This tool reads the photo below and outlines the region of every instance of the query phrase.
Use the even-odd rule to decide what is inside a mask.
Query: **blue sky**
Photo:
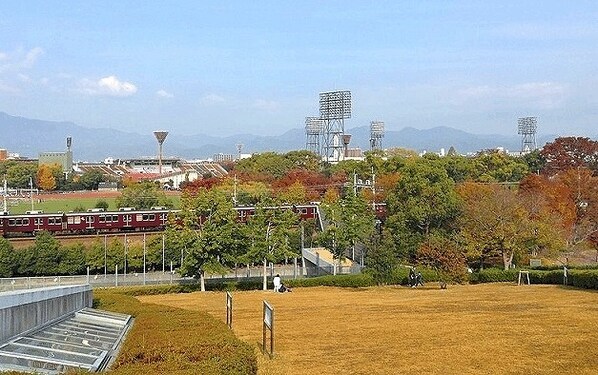
[[[222,136],[242,133],[281,134],[288,129],[303,127],[306,116],[318,115],[318,92],[342,89],[353,91],[353,117],[345,122],[346,128],[368,125],[373,120],[384,121],[388,130],[399,130],[407,126],[423,129],[442,125],[482,134],[516,134],[518,117],[537,116],[539,134],[597,136],[598,120],[598,1],[567,1],[307,1],[32,1],[0,2],[0,110],[13,115],[48,120],[73,121],[82,126],[118,128],[143,133],[162,128],[178,134],[207,134]]]

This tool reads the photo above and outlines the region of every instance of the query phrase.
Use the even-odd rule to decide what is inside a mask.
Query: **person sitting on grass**
[[[274,277],[273,282],[274,293],[275,292],[280,292],[281,290],[280,291],[282,284],[281,278],[279,274],[278,274]]]

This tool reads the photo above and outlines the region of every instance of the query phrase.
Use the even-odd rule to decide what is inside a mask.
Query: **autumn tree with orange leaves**
[[[52,166],[43,164],[38,167],[37,174],[37,186],[41,189],[47,191],[53,191],[56,187],[56,180],[54,176]]]
[[[591,169],[595,175],[598,171],[598,142],[585,137],[561,137],[552,142],[545,145],[540,152],[540,156],[546,161],[541,173],[551,176],[570,169],[585,168]]]

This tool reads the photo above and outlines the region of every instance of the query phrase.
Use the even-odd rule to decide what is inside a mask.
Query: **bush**
[[[376,285],[374,279],[370,274],[362,273],[363,274],[345,275],[330,275],[308,278],[284,280],[285,284],[291,287],[305,287],[324,286],[347,287],[357,288],[360,287],[367,287]]]
[[[498,268],[489,268],[470,274],[469,279],[470,283],[477,283],[500,282],[513,282],[517,281],[519,270],[513,269],[506,270]]]
[[[257,360],[253,347],[235,337],[233,332],[222,322],[203,312],[191,311],[151,304],[142,304],[129,294],[167,291],[169,288],[127,288],[127,294],[122,294],[122,290],[97,290],[94,307],[134,315],[135,322],[114,364],[108,374],[143,374],[148,375],[168,373],[185,374],[257,374]]]

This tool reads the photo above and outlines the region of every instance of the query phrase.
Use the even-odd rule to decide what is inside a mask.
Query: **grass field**
[[[304,374],[587,374],[598,373],[598,292],[544,285],[518,286],[511,284],[453,285],[446,290],[440,290],[436,285],[415,289],[398,286],[352,289],[322,287],[310,288],[295,288],[292,293],[276,294],[270,291],[233,292],[234,330],[237,336],[260,350],[262,337],[262,301],[266,300],[275,308],[275,359],[258,354],[259,375]],[[205,311],[225,321],[225,297],[223,292],[198,292],[189,294],[163,295],[137,297],[144,303],[155,303],[192,310]]]
[[[79,192],[59,194],[44,194],[34,195],[33,204],[35,210],[41,210],[46,213],[67,212],[72,211],[77,207],[82,207],[86,209],[90,209],[95,207],[98,201],[103,200],[109,204],[109,210],[117,210],[116,199],[120,194],[119,192],[104,192],[90,191],[88,192]],[[11,198],[8,209],[13,214],[22,214],[32,209],[30,198],[18,198],[20,199]],[[172,200],[175,208],[180,207],[180,193],[174,192],[168,194],[168,198]]]

